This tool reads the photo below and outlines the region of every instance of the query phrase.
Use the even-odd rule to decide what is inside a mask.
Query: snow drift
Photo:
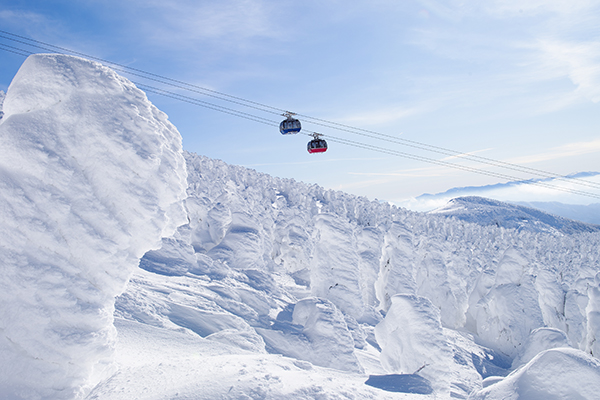
[[[596,359],[583,352],[568,348],[557,348],[539,353],[534,359],[499,382],[492,383],[481,391],[472,394],[468,399],[473,400],[510,400],[525,399],[532,400],[563,399],[596,399],[600,390],[600,362]]]
[[[116,331],[113,325],[114,298],[124,290],[127,281],[140,259],[149,249],[158,247],[162,236],[172,234],[185,217],[180,201],[185,196],[186,174],[179,133],[133,84],[100,64],[73,57],[58,55],[33,55],[26,60],[10,85],[3,106],[4,115],[0,123],[0,241],[0,380],[0,397],[61,399],[81,396],[109,372]]]

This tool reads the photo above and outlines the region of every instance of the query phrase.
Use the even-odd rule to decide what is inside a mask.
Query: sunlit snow
[[[91,399],[443,399],[592,398],[600,392],[600,233],[573,224],[568,232],[539,213],[531,225],[519,218],[517,226],[468,221],[450,207],[441,214],[417,213],[320,187],[265,175],[203,156],[182,152],[179,133],[132,83],[99,64],[68,56],[38,55],[28,58],[7,92],[0,128],[1,279],[0,283],[0,397],[10,399],[86,398]],[[485,204],[485,210],[504,221],[512,221],[505,204]],[[483,210],[481,202],[461,203],[461,214]]]

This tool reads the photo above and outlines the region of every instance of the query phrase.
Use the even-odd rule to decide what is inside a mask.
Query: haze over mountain
[[[445,206],[449,200],[459,197],[478,197],[491,198],[509,203],[535,208],[554,215],[591,224],[600,224],[600,203],[593,202],[593,198],[582,196],[573,196],[568,190],[581,190],[586,191],[589,187],[575,186],[574,181],[584,180],[593,185],[600,185],[600,172],[583,172],[555,179],[517,181],[484,186],[460,187],[453,188],[441,193],[431,194],[424,194],[414,199],[406,201],[400,204],[416,211],[430,211]],[[561,201],[546,201],[549,196],[550,189],[538,186],[537,183],[548,184],[557,187],[565,191],[554,191],[551,198],[557,198],[558,193]]]
[[[502,225],[415,212],[288,179],[276,178],[200,155],[183,152],[178,132],[132,83],[97,63],[62,55],[29,56],[7,92],[0,128],[0,211],[2,218],[0,256],[0,398],[89,399],[215,399],[309,399],[338,398],[441,399],[594,398],[600,391],[600,233],[575,223],[538,214],[533,225],[512,216],[525,209],[480,199],[459,200],[465,214],[494,215]]]
[[[435,214],[458,218],[458,219],[483,225],[495,225],[499,227],[536,232],[559,232],[567,234],[582,232],[600,232],[600,225],[589,224],[546,213],[535,208],[511,204],[479,197],[472,196],[470,197],[461,197],[450,200],[445,206],[429,212],[429,214]]]

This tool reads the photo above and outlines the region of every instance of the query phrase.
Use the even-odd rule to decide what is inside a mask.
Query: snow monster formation
[[[279,355],[303,362],[285,366],[293,372],[300,364],[304,368],[293,383],[281,372],[251,376],[254,384],[200,386],[190,379],[188,389],[170,389],[163,396],[197,392],[208,398],[242,398],[260,390],[261,398],[278,399],[345,397],[328,389],[326,376],[339,381],[340,377],[328,371],[346,371],[341,386],[352,387],[352,398],[394,398],[394,390],[432,398],[518,398],[521,390],[546,398],[548,391],[537,386],[506,392],[513,385],[494,385],[510,372],[528,369],[524,375],[510,375],[522,386],[551,379],[542,372],[560,370],[560,361],[570,359],[585,381],[572,380],[573,374],[552,377],[554,387],[562,385],[565,392],[578,393],[600,391],[600,369],[595,350],[598,274],[600,263],[600,234],[585,230],[566,235],[556,230],[540,232],[502,228],[494,224],[465,222],[444,216],[416,213],[362,198],[286,179],[280,179],[195,154],[185,153],[188,164],[188,197],[185,202],[189,220],[173,237],[163,240],[162,248],[145,254],[126,291],[116,301],[117,320],[166,331],[195,333],[204,347],[213,341],[235,347],[242,358],[249,350],[258,358]],[[96,393],[98,399],[116,399],[133,384],[159,391],[169,381],[146,366],[144,374],[124,371]],[[207,367],[195,377],[211,374],[215,382],[228,381],[229,370],[206,360]],[[377,376],[368,385],[356,386],[356,382],[366,382],[369,375]],[[288,389],[304,381],[303,391]],[[190,362],[179,374],[198,367]],[[280,361],[273,363],[273,372],[281,368]],[[552,349],[551,356],[534,357]],[[238,379],[248,379],[245,368]]]
[[[0,313],[0,399],[63,399],[80,398],[99,381],[112,372],[112,354],[116,333],[113,323],[114,299],[125,289],[127,281],[144,253],[159,246],[161,237],[170,235],[186,220],[181,201],[185,197],[186,171],[179,133],[163,113],[156,109],[132,83],[98,63],[63,55],[32,55],[25,61],[7,91],[0,123]]]

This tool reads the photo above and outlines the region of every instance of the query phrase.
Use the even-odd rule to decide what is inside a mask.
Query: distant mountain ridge
[[[572,220],[545,212],[535,208],[503,202],[476,196],[467,196],[453,199],[444,206],[429,212],[431,214],[443,215],[456,218],[463,221],[475,223],[482,225],[495,225],[504,228],[535,232],[559,232],[565,234],[570,234],[588,232],[600,232],[600,226]]]
[[[550,178],[544,179],[535,179],[516,181],[480,186],[455,187],[443,192],[433,194],[427,193],[420,195],[411,202],[407,202],[405,206],[416,211],[428,211],[443,207],[447,201],[454,198],[475,196],[479,197],[496,199],[508,203],[537,209],[555,215],[589,224],[600,225],[600,203],[581,203],[581,199],[574,199],[567,196],[560,197],[554,196],[547,198],[532,196],[528,196],[522,189],[538,183],[549,183],[554,181]],[[590,182],[598,182],[599,172],[590,171],[575,173],[561,177],[562,181],[576,180],[588,178]],[[554,201],[545,201],[550,199]]]
[[[529,184],[537,182],[549,182],[553,181],[553,178],[545,178],[543,179],[533,179],[514,181],[503,183],[492,184],[483,186],[474,186],[456,187],[443,192],[434,194],[426,193],[416,197],[419,199],[428,199],[438,197],[442,195],[457,196],[463,195],[474,192],[489,191],[496,189],[510,187],[516,187],[525,184]],[[563,176],[564,179],[579,179],[593,177],[600,175],[600,172],[592,171],[584,171]]]

